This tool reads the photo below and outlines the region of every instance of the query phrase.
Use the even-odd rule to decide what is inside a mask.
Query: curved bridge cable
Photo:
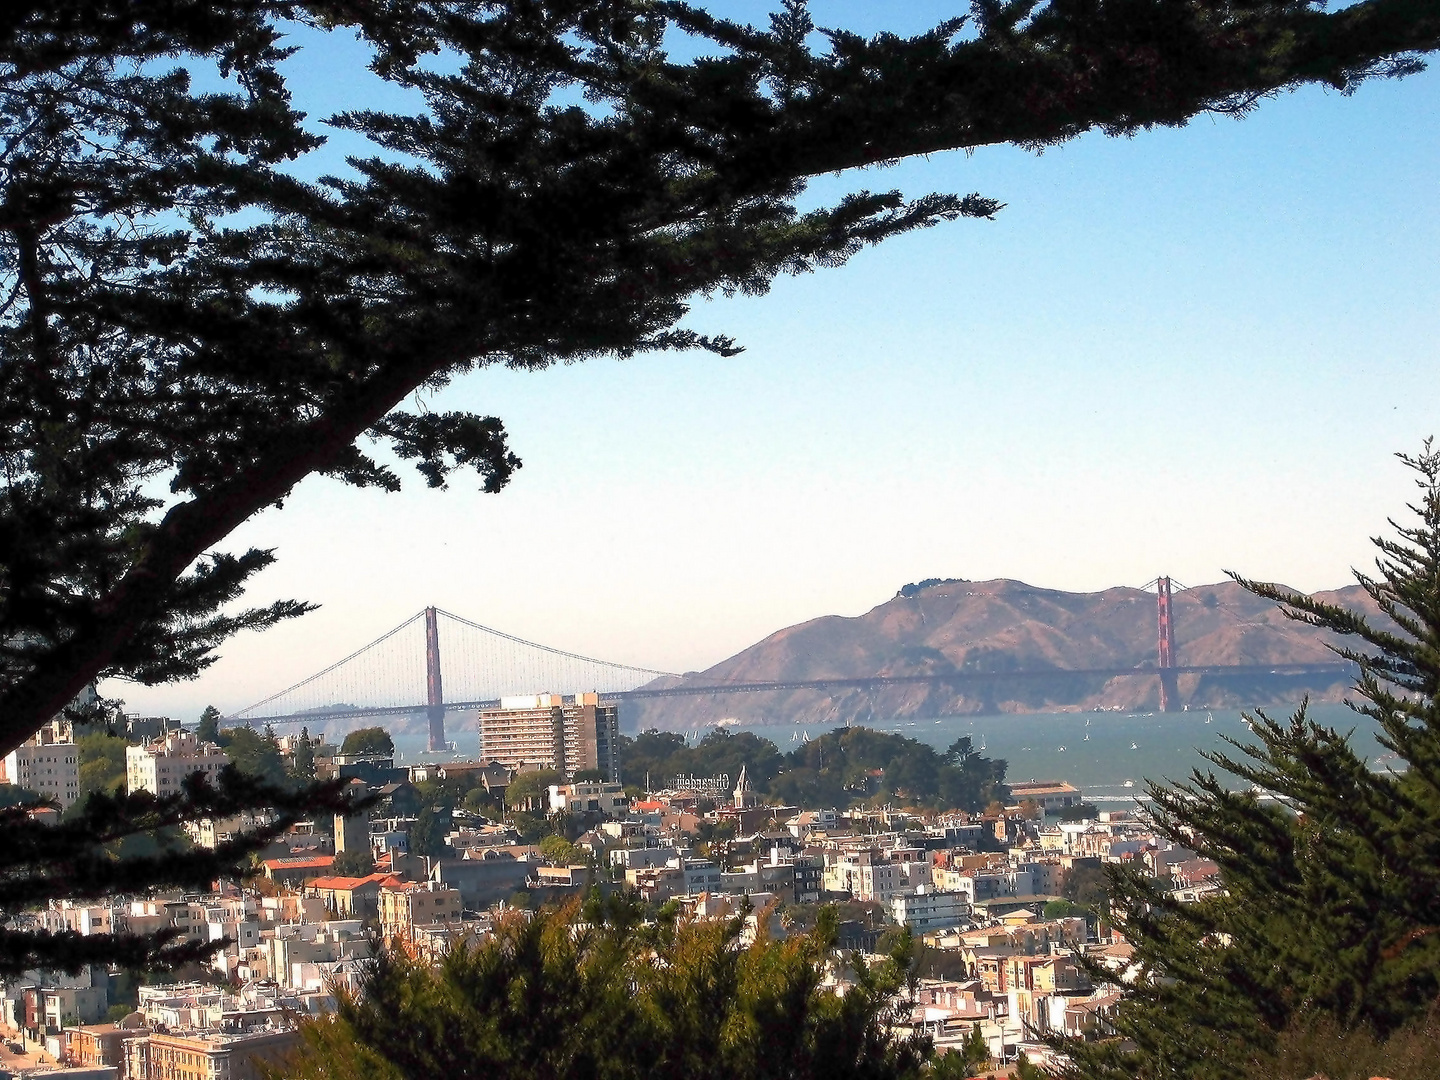
[[[515,644],[571,660],[602,667],[634,672],[655,677],[665,676],[678,677],[677,673],[596,659],[553,647],[529,641],[490,627],[479,624],[437,607],[437,613],[463,625]]]
[[[424,617],[424,611],[422,610],[378,638],[320,671],[235,713],[234,718],[242,718],[251,713],[315,682],[379,645]]]

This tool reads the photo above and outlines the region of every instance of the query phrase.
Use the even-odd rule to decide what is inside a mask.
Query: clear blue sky
[[[845,268],[779,282],[767,298],[698,302],[689,324],[736,335],[748,350],[738,358],[662,355],[519,374],[496,369],[464,378],[434,403],[502,416],[525,464],[505,493],[486,497],[464,480],[439,493],[413,481],[400,496],[351,491],[323,478],[306,481],[281,511],[266,512],[234,540],[278,549],[280,564],[257,581],[251,600],[298,596],[324,607],[289,626],[235,640],[202,681],[159,690],[112,684],[131,710],[189,716],[209,701],[233,710],[313,672],[430,603],[525,637],[604,658],[675,670],[706,667],[782,626],[826,613],[859,614],[923,576],[1008,577],[1075,591],[1141,583],[1164,572],[1189,585],[1217,580],[1225,568],[1314,590],[1348,583],[1348,568],[1371,560],[1367,539],[1409,498],[1408,478],[1390,456],[1440,432],[1440,131],[1440,75],[1367,85],[1352,97],[1312,89],[1269,102],[1244,122],[1218,117],[1121,141],[1090,136],[1038,156],[1005,147],[937,156],[859,178],[866,187],[980,192],[1007,202],[996,221],[949,224],[866,251]],[[352,50],[311,39],[290,65],[297,98],[319,118],[357,92],[385,99]],[[819,23],[913,32],[957,5],[815,2]],[[350,143],[338,139],[305,167],[333,171]],[[766,5],[733,3],[726,9],[760,20]],[[852,182],[822,182],[820,195]]]

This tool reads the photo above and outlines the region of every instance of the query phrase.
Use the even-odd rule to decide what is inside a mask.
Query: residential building
[[[620,782],[618,754],[618,707],[600,704],[598,693],[589,692],[567,699],[557,694],[502,698],[500,709],[481,710],[478,717],[482,760],[497,762],[512,772],[526,766],[556,770],[569,780],[580,771],[599,770],[610,784]]]
[[[125,911],[113,899],[109,902],[89,904],[68,900],[52,900],[48,908],[36,916],[41,928],[49,932],[73,931],[83,936],[114,933],[129,929]]]
[[[395,768],[393,754],[372,753],[347,755],[339,754],[322,757],[317,753],[315,760],[316,779],[329,779],[333,778],[356,779],[377,787],[393,782],[408,780],[408,770]]]
[[[825,891],[847,893],[854,899],[888,904],[893,897],[913,892],[917,887],[930,881],[930,865],[923,852],[917,849],[876,847],[863,849],[845,849],[827,852],[823,879]]]
[[[515,892],[523,889],[534,864],[524,859],[518,859],[507,853],[494,851],[477,858],[458,859],[440,858],[432,861],[429,879],[459,890],[465,910],[479,911],[498,901],[507,899]]]
[[[1059,811],[1083,802],[1083,792],[1069,783],[1058,781],[1035,781],[1008,783],[1012,799],[1015,803],[1034,802],[1047,812]]]
[[[71,985],[30,986],[22,987],[16,1026],[32,1041],[41,1042],[48,1032],[58,1031],[70,1024],[98,1024],[104,1017],[109,1005],[107,974],[103,968],[87,966],[80,977],[53,981]]]
[[[278,885],[296,886],[308,879],[316,878],[326,874],[336,860],[334,855],[306,855],[302,856],[289,856],[263,860],[264,874]]]
[[[1047,858],[1022,863],[1016,868],[1031,873],[1031,892],[1036,895],[1049,896],[1060,896],[1067,869],[1060,860]]]
[[[247,810],[223,819],[205,819],[185,824],[186,832],[198,846],[213,850],[218,844],[232,839],[240,833],[253,831],[275,821],[276,815],[272,809]]]
[[[460,891],[435,881],[428,881],[423,883],[400,883],[382,886],[378,895],[378,914],[382,935],[386,939],[398,938],[408,941],[415,926],[460,922],[462,912],[462,901]]]
[[[184,780],[198,772],[212,780],[230,761],[222,748],[210,743],[202,743],[192,731],[174,730],[148,744],[126,747],[127,787],[130,792],[145,790],[164,796],[180,792]]]
[[[706,892],[721,892],[722,874],[721,866],[711,860],[702,858],[687,858],[682,860],[680,868],[683,872],[684,884],[684,894],[695,895]]]
[[[373,874],[363,877],[319,877],[306,882],[304,889],[305,895],[319,897],[342,918],[356,917],[361,918],[377,916],[379,908],[379,894],[383,887],[401,885],[400,878],[387,874]]]
[[[792,836],[803,840],[812,832],[823,832],[834,831],[838,826],[838,813],[833,809],[803,811],[786,820],[785,826]]]
[[[628,886],[636,891],[646,902],[660,902],[686,894],[686,874],[681,868],[672,864],[668,866],[630,868],[625,871],[625,879]]]
[[[662,867],[672,862],[678,867],[681,859],[691,857],[691,848],[668,846],[651,848],[614,848],[609,853],[609,859],[612,866],[621,867],[625,870]]]
[[[65,810],[79,799],[78,749],[74,743],[72,727],[68,720],[58,718],[50,721],[21,745],[0,759],[0,783],[9,783],[54,800]]]
[[[912,894],[891,897],[890,905],[892,916],[896,922],[922,934],[930,931],[956,927],[968,923],[972,909],[964,894],[952,892],[937,892],[932,886],[918,885]]]
[[[1001,869],[962,871],[937,869],[931,871],[932,882],[938,890],[954,892],[965,895],[969,903],[974,904],[1006,897],[1029,896],[1034,894],[1034,875],[1031,871],[1006,868]]]
[[[144,1029],[128,1028],[111,1023],[66,1028],[64,1032],[64,1060],[69,1065],[82,1068],[119,1068],[123,1063],[124,1057],[123,1044],[127,1038],[133,1038],[144,1033]]]
[[[128,1080],[262,1080],[265,1065],[280,1066],[301,1047],[299,1030],[291,1027],[273,1027],[238,1033],[207,1031],[188,1033],[152,1033],[125,1041],[125,1075]]]
[[[305,980],[307,970],[318,966],[333,972],[337,967],[368,958],[371,954],[370,941],[360,918],[316,923],[299,923],[277,926],[262,939],[253,962],[267,972],[267,977],[284,987],[294,990],[308,989]]]
[[[463,777],[476,779],[489,791],[506,788],[510,779],[510,771],[497,761],[485,761],[435,762],[423,762],[409,766],[409,779],[413,784],[436,778],[443,780]]]
[[[597,813],[608,819],[625,818],[629,812],[629,800],[620,783],[580,782],[566,785],[551,785],[549,789],[549,806],[552,813],[566,812],[574,814]]]

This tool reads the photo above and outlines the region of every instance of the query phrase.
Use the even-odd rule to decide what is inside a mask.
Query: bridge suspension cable
[[[677,673],[605,661],[530,641],[472,621],[437,607],[437,613],[465,626],[524,647],[534,649],[572,660],[619,670],[631,671],[655,677],[676,676]]]
[[[322,721],[328,716],[428,712],[437,741],[443,743],[443,709],[464,709],[508,695],[594,691],[609,693],[629,691],[671,673],[635,665],[615,663],[527,640],[435,607],[416,613],[386,633],[316,673],[235,713],[230,720]]]
[[[389,631],[322,670],[235,713],[235,718],[244,718],[249,714],[257,711],[274,702],[291,695],[306,687],[315,683],[383,643],[424,617],[423,609]]]

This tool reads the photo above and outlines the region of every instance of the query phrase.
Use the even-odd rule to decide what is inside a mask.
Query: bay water
[[[1119,808],[1144,794],[1145,780],[1185,780],[1194,769],[1214,770],[1201,751],[1222,752],[1235,759],[1242,755],[1226,741],[1255,742],[1242,711],[1217,709],[1169,713],[1078,712],[955,716],[936,718],[870,719],[865,726],[915,739],[943,751],[964,735],[987,757],[1006,759],[1008,781],[1049,780],[1066,781],[1081,789],[1086,801],[1104,808]],[[1392,755],[1374,740],[1375,723],[1341,704],[1311,704],[1308,716],[1320,723],[1351,734],[1351,744],[1377,768],[1392,766]],[[770,726],[747,729],[776,742],[783,752],[830,729],[820,727],[780,728]],[[1273,719],[1288,720],[1295,707],[1279,706],[1263,710]],[[1238,779],[1229,778],[1226,786],[1240,786]]]
[[[864,726],[922,741],[942,752],[964,735],[987,757],[1006,759],[1008,781],[1053,780],[1069,782],[1083,791],[1086,801],[1104,808],[1119,808],[1144,795],[1145,780],[1185,780],[1193,769],[1212,769],[1201,751],[1240,753],[1224,741],[1254,742],[1242,711],[1215,709],[1170,713],[1079,712],[884,718],[869,718]],[[1310,718],[1351,735],[1351,744],[1379,770],[1394,766],[1393,756],[1374,740],[1375,723],[1341,704],[1311,704]],[[425,736],[402,734],[395,739],[403,763],[473,757],[479,743],[472,722],[451,733],[457,752],[432,755],[424,752]],[[731,731],[746,730],[774,742],[782,753],[789,753],[805,740],[832,730],[834,725],[766,725],[731,727]],[[1295,707],[1278,706],[1264,710],[1270,717],[1287,721]],[[1220,775],[1227,786],[1240,786],[1239,780]],[[689,732],[692,742],[704,732]]]

